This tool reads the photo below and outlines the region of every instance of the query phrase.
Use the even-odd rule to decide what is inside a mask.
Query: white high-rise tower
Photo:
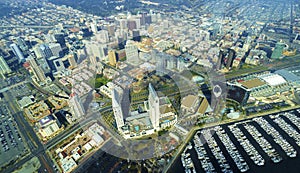
[[[75,95],[71,97],[69,101],[69,105],[71,109],[71,110],[74,114],[76,119],[78,119],[82,117],[85,113],[85,110],[81,100],[79,96],[77,95]]]
[[[0,56],[0,73],[3,74],[11,73],[12,71],[11,70],[2,56]]]
[[[29,60],[28,61],[30,64],[31,69],[34,75],[37,82],[45,82],[47,79],[47,77],[46,77],[44,72],[40,66],[38,66],[34,58],[32,57],[27,59]]]
[[[10,47],[12,50],[15,56],[17,56],[17,58],[18,58],[20,62],[24,60],[25,59],[23,54],[19,48],[18,45],[17,45],[14,43],[10,45]]]
[[[120,130],[123,125],[124,127],[124,121],[123,114],[122,110],[121,103],[120,103],[122,98],[120,96],[116,89],[113,89],[112,92],[112,106],[114,114],[114,115],[116,122],[118,130]]]
[[[159,120],[160,116],[159,103],[159,98],[155,90],[151,84],[149,84],[149,99],[148,97],[149,105],[149,113],[150,119],[152,123],[154,129],[159,129]]]
[[[129,40],[128,40],[125,47],[126,58],[128,63],[135,65],[138,65],[139,61],[139,60],[138,47],[137,49],[136,45],[133,44],[133,41]]]

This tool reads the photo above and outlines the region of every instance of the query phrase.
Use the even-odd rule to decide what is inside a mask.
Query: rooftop
[[[189,95],[185,97],[182,99],[182,106],[189,108],[193,106],[198,99],[198,97],[194,95]]]
[[[163,105],[159,107],[160,109],[160,113],[163,114],[170,112],[174,112],[174,110],[172,106],[168,105]]]
[[[286,83],[286,81],[281,75],[277,74],[266,74],[268,75],[264,75],[260,77],[262,79],[271,86],[276,86]]]
[[[250,89],[258,87],[266,84],[265,82],[257,78],[256,78],[249,80],[240,82],[242,85],[243,86],[248,89]]]
[[[39,121],[40,125],[43,126],[52,121],[52,120],[56,120],[55,119],[52,115],[48,115],[50,116],[47,116],[43,118]]]

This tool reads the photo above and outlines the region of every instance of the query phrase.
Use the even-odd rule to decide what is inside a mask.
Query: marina
[[[184,151],[181,155],[181,159],[176,159],[174,166],[168,171],[176,170],[176,172],[261,172],[270,172],[270,170],[278,172],[288,171],[289,172],[298,172],[300,159],[299,155],[300,149],[300,109],[291,111],[283,112],[276,114],[264,116],[227,124],[203,129],[197,131],[193,138],[189,143]]]

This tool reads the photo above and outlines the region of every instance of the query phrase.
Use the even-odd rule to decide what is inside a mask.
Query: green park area
[[[95,80],[95,88],[98,88],[102,86],[107,84],[107,83],[111,81],[112,80],[108,79],[101,74],[97,74]]]
[[[226,79],[229,79],[243,75],[249,74],[252,73],[262,72],[268,70],[268,67],[264,66],[257,66],[247,65],[243,65],[243,67],[239,69],[234,69],[231,71],[225,74]]]

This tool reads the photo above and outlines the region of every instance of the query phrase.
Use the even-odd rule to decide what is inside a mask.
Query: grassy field
[[[101,74],[97,74],[96,78],[95,79],[95,88],[98,88],[102,86],[107,84],[107,83],[111,81],[112,80],[108,79],[102,75]]]
[[[243,67],[239,69],[235,69],[225,74],[226,79],[230,79],[236,77],[244,75],[251,73],[261,72],[272,69],[280,69],[289,67],[294,66],[300,64],[300,54],[297,54],[297,55],[289,57],[284,57],[283,59],[273,60],[274,61],[267,63],[269,64],[264,64],[260,66],[243,65]]]
[[[263,66],[249,66],[245,67],[242,67],[244,68],[234,70],[229,72],[225,74],[226,79],[230,79],[235,77],[240,76],[244,74],[246,74],[260,72],[268,70],[270,68]]]

